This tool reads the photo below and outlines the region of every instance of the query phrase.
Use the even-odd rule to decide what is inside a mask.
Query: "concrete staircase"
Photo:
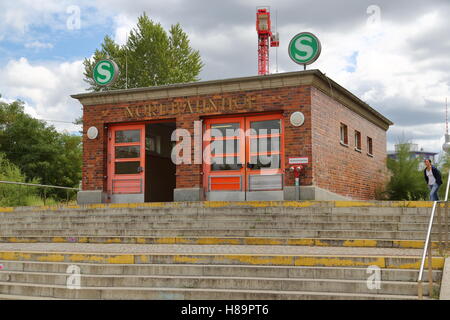
[[[60,299],[335,299],[416,299],[418,269],[431,203],[393,202],[251,202],[236,203],[199,202],[184,203],[72,206],[57,208],[6,208],[0,209],[0,298],[9,299],[55,298]],[[80,267],[81,289],[69,289],[66,284],[71,274],[66,271],[71,264]],[[433,260],[433,278],[438,284],[441,278],[444,259],[436,256]],[[380,272],[380,288],[369,288],[367,281],[376,268],[368,270],[368,266],[376,266]],[[428,292],[428,287],[424,284],[424,295],[435,297],[435,292]]]

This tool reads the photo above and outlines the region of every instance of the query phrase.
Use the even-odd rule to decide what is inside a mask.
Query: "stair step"
[[[97,275],[169,275],[192,276],[231,276],[252,277],[287,278],[312,278],[333,279],[364,280],[368,278],[367,268],[361,267],[339,267],[297,266],[270,266],[232,265],[205,265],[185,264],[181,265],[171,264],[112,264],[76,263],[82,274]],[[66,274],[67,270],[74,263],[50,262],[16,261],[0,261],[4,268],[0,273],[5,272],[42,272]],[[394,269],[384,268],[380,270],[381,272],[381,281],[416,281],[418,276],[418,270],[410,269]],[[442,270],[433,270],[433,281],[440,281],[442,274]],[[428,273],[425,269],[424,277],[425,279]]]
[[[19,237],[23,236],[32,237],[85,237],[94,236],[123,237],[127,236],[144,237],[283,237],[306,238],[336,238],[359,239],[410,240],[425,239],[426,233],[426,228],[422,231],[400,231],[338,230],[328,230],[324,229],[318,230],[290,229],[230,229],[221,227],[213,229],[160,229],[156,230],[142,229],[136,229],[132,230],[126,229],[97,229],[89,231],[85,230],[73,230],[45,229],[37,230],[19,229],[0,232],[0,237]],[[437,241],[438,232],[433,228],[432,237],[432,241]]]
[[[52,236],[47,237],[43,236],[0,237],[0,243],[85,243],[108,244],[118,243],[127,244],[181,244],[204,245],[278,245],[301,246],[312,246],[355,247],[362,247],[399,248],[423,248],[425,240],[400,240],[366,239],[312,238],[295,238],[265,237],[141,237],[125,236],[119,237],[109,236],[70,237]],[[437,248],[437,242],[432,242],[433,248]]]
[[[336,266],[355,267],[366,267],[375,265],[381,268],[400,269],[419,269],[421,258],[420,256],[359,255],[336,255],[324,254],[320,255],[270,254],[226,253],[215,254],[211,253],[203,253],[181,254],[176,253],[130,254],[84,253],[17,251],[0,251],[0,260],[13,261],[34,261],[57,262],[88,263],[111,264],[189,264],[210,265],[214,264],[227,265],[254,265],[277,266],[315,266],[332,267]],[[434,270],[443,270],[444,261],[444,257],[433,257],[432,262]]]
[[[289,279],[283,278],[271,278],[226,276],[195,276],[195,277],[172,275],[144,275],[95,275],[83,274],[80,276],[81,286],[94,287],[137,287],[169,288],[226,289],[257,290],[290,291],[301,291],[355,293],[378,294],[395,294],[414,295],[417,291],[417,282],[395,281],[382,281],[379,289],[369,289],[366,280],[328,279],[323,279],[293,278]],[[65,285],[70,274],[53,273],[19,272],[8,271],[6,272],[0,272],[0,283],[25,283],[59,285]],[[428,286],[424,286],[424,294],[428,296]]]
[[[145,299],[156,300],[297,300],[301,299],[306,300],[379,300],[393,299],[410,300],[416,300],[418,296],[412,295],[363,294],[353,293],[317,292],[292,291],[250,290],[228,289],[207,289],[185,288],[154,288],[150,287],[144,288],[116,287],[85,287],[78,289],[69,289],[65,286],[59,285],[29,284],[17,283],[0,282],[0,294],[24,296],[46,297],[70,299],[102,299],[111,300],[122,299],[133,300],[137,299],[141,300]]]

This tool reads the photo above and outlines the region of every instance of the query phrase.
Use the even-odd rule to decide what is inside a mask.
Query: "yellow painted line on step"
[[[175,237],[174,240],[175,238],[175,243],[178,244],[191,244],[192,242],[193,241],[189,239],[184,237]],[[157,241],[156,239],[155,242]]]
[[[419,269],[421,264],[421,258],[419,257],[415,258],[415,261],[405,263],[404,261],[407,259],[403,260],[399,259],[399,257],[391,257],[389,258],[385,258],[387,259],[387,263],[386,267],[388,268],[405,269]],[[442,270],[444,266],[445,258],[441,257],[433,257],[432,260],[432,267],[434,270],[439,269],[437,270]],[[426,258],[425,263],[425,267],[428,268],[428,258]]]
[[[38,241],[38,240],[33,238],[29,239],[22,238],[10,237],[12,238],[8,238],[7,241],[13,243],[37,243]]]
[[[186,202],[177,202],[133,203],[117,203],[107,204],[103,203],[99,204],[77,205],[38,206],[28,208],[29,211],[57,211],[63,209],[97,209],[120,208],[178,208],[182,207],[205,208],[210,208],[233,207],[237,208],[241,206],[246,207],[264,208],[267,207],[298,207],[298,208],[315,206],[322,207],[391,207],[420,208],[432,208],[433,202],[429,201],[359,201],[355,200],[341,201],[320,201],[311,200],[307,201],[238,201],[234,202],[220,201]],[[17,209],[13,207],[0,207],[0,212],[13,212]]]
[[[105,204],[91,204],[87,206],[87,208],[92,209],[103,209],[107,208],[107,205]]]
[[[62,254],[46,254],[44,255],[40,255],[36,257],[36,260],[43,262],[64,262],[65,260],[65,256]]]
[[[193,243],[201,245],[220,245],[224,244],[233,245],[238,245],[242,244],[238,239],[234,239],[218,238],[210,237],[208,238],[202,238],[194,239]]]
[[[114,243],[122,243],[122,239],[120,238],[109,238],[111,239],[107,239],[106,242],[107,243],[109,244]]]
[[[245,238],[244,243],[244,244],[249,245],[280,245],[284,244],[282,240],[277,239],[273,238],[260,238],[252,237],[250,238]]]
[[[137,259],[135,259],[134,263],[138,263],[138,259],[139,260],[140,263],[145,264],[150,262],[150,259],[148,255],[139,255],[134,257],[137,258]]]
[[[9,252],[0,252],[0,260],[25,261],[55,262],[76,262],[118,264],[134,264],[134,259],[135,255],[129,254],[111,254],[77,253],[64,253],[32,252],[16,252],[13,251]]]
[[[330,246],[329,240],[327,239],[314,239],[314,246]]]
[[[362,240],[357,239],[353,240],[345,240],[342,245],[345,247],[377,247],[378,242],[376,240],[372,240],[364,239]]]
[[[151,202],[147,203],[114,203],[108,204],[108,208],[137,208],[156,207],[164,207],[168,206],[169,203],[157,202]]]
[[[155,243],[162,244],[175,244],[177,243],[177,239],[174,237],[165,237],[163,238],[157,238],[155,239]]]
[[[369,266],[373,265],[377,266],[381,268],[385,268],[386,263],[384,257],[320,257],[303,256],[295,258],[295,266],[329,266],[327,267],[335,266]],[[369,259],[369,261],[365,260]]]
[[[281,256],[267,255],[217,255],[213,257],[215,262],[238,262],[243,264],[256,265],[293,265],[294,260],[294,256],[287,256],[279,255]]]
[[[393,243],[395,247],[404,248],[419,248],[419,249],[424,247],[424,241],[406,240],[393,240]]]
[[[66,243],[67,241],[67,239],[62,237],[53,237],[52,240],[53,243]]]
[[[145,238],[140,237],[136,238],[136,243],[139,244],[146,244],[147,242],[146,243],[146,238]]]
[[[112,264],[134,264],[135,260],[133,255],[129,254],[117,255],[110,255],[80,254],[68,254],[68,260],[72,262],[92,262]]]
[[[308,246],[314,246],[315,244],[315,239],[303,239],[299,238],[301,239],[288,239],[287,242],[288,245]]]
[[[284,207],[297,207],[301,208],[304,207],[308,207],[312,206],[316,204],[315,202],[307,201],[285,201],[283,204]]]
[[[204,257],[199,257],[196,255],[175,255],[172,257],[172,261],[175,263],[190,263],[195,264],[203,262],[207,262],[206,263],[210,260]]]
[[[335,201],[334,204],[335,207],[361,207],[376,206],[376,204],[375,203],[360,201],[362,202],[356,201]]]
[[[78,209],[81,207],[78,205],[68,205],[66,206],[65,207],[65,208],[72,209]]]
[[[0,260],[26,260],[31,259],[31,254],[22,252],[16,252],[12,251],[14,252],[0,252]]]
[[[204,207],[207,208],[217,208],[229,206],[230,204],[229,202],[221,201],[205,201],[203,204]]]

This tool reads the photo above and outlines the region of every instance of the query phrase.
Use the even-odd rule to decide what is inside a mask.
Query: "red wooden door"
[[[284,156],[284,130],[281,115],[270,115],[246,117],[246,174],[246,192],[257,191],[274,191],[283,189]]]
[[[205,123],[204,142],[205,140],[204,165],[204,186],[207,186],[207,191],[243,191],[245,188],[245,145],[244,118],[224,118],[222,119],[208,119]]]
[[[108,194],[112,195],[129,194],[144,194],[145,178],[145,125],[120,125],[111,127],[109,132],[108,151]]]
[[[203,170],[204,174],[203,183],[206,192],[214,192],[221,191],[225,192],[236,191],[246,192],[257,191],[274,191],[283,189],[284,156],[284,130],[281,114],[269,115],[214,119],[205,120],[204,145],[204,161]]]

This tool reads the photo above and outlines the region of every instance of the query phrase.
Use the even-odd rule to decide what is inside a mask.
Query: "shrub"
[[[35,199],[39,197],[38,191],[36,187],[25,186],[8,184],[0,183],[0,206],[26,206],[31,198]],[[4,154],[0,154],[0,181],[23,182],[27,182],[25,177],[18,167],[13,164],[5,158]],[[38,180],[34,180],[29,183],[38,183]]]
[[[410,200],[414,201],[419,200],[427,200],[429,195],[429,191],[426,185],[423,175],[423,171],[419,169],[420,159],[411,157],[409,144],[403,143],[399,145],[396,159],[388,159],[387,166],[391,173],[391,177],[386,189],[386,193],[390,200]]]

